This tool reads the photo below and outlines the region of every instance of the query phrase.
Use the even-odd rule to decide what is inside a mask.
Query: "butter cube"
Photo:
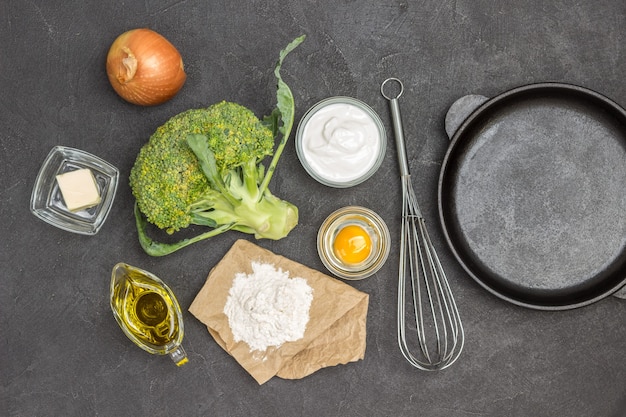
[[[88,208],[92,207],[100,203],[101,199],[96,181],[90,169],[84,168],[57,175],[56,178],[67,209],[72,212],[76,212]]]

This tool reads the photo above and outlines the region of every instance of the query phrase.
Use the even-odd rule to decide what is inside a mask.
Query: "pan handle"
[[[447,113],[445,119],[445,130],[450,140],[464,121],[477,109],[489,99],[487,97],[480,95],[467,95],[458,99],[452,104]]]

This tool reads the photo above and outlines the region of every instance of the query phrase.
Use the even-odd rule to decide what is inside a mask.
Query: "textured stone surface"
[[[626,4],[621,0],[583,2],[526,0],[503,2],[480,0],[439,1],[199,1],[130,1],[113,3],[90,0],[10,1],[0,2],[0,148],[2,268],[0,299],[0,410],[8,416],[139,416],[143,415],[290,416],[624,416],[626,408],[626,301],[611,297],[584,308],[559,313],[532,311],[501,301],[478,286],[463,271],[446,246],[437,219],[437,178],[448,141],[443,124],[448,107],[462,95],[477,94],[489,97],[524,83],[555,81],[584,85],[626,106]],[[390,259],[378,274],[352,285],[370,294],[367,349],[364,361],[321,371],[298,382],[273,379],[261,387],[211,339],[205,328],[185,311],[185,346],[191,362],[178,370],[168,358],[151,356],[133,345],[118,328],[107,302],[111,267],[122,261],[153,272],[169,284],[186,310],[209,272],[240,234],[226,234],[164,258],[152,258],[144,254],[136,241],[130,190],[126,179],[138,150],[155,128],[180,111],[225,99],[242,103],[261,115],[270,111],[274,103],[273,65],[281,48],[299,34],[307,34],[307,41],[286,60],[283,75],[294,91],[298,120],[313,103],[336,94],[362,99],[379,113],[390,130],[387,104],[379,92],[380,83],[391,75],[403,80],[405,89],[401,102],[413,183],[461,311],[467,335],[465,350],[456,364],[441,373],[424,373],[411,368],[397,349],[395,324],[398,241],[394,238]],[[76,147],[97,155],[119,167],[122,179],[111,215],[98,235],[87,237],[54,229],[28,212],[30,193],[41,162],[55,144]],[[401,199],[395,148],[390,145],[381,169],[368,181],[351,189],[331,189],[313,181],[300,165],[292,141],[287,147],[273,181],[272,190],[300,207],[298,228],[286,240],[257,242],[262,246],[313,268],[324,270],[315,249],[316,230],[327,215],[341,206],[356,204],[372,208],[385,219],[393,236],[398,236]],[[118,34],[135,27],[149,27],[165,35],[182,53],[189,76],[177,98],[159,107],[141,108],[122,101],[109,86],[103,63],[109,46]]]

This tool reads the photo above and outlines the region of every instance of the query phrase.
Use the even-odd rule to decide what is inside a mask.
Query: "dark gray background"
[[[493,96],[521,84],[546,81],[572,82],[598,91],[626,106],[626,4],[623,0],[555,1],[533,0],[506,1],[466,0],[385,1],[303,0],[275,1],[188,1],[2,0],[0,4],[0,93],[2,284],[0,295],[0,414],[14,416],[266,415],[271,416],[623,416],[626,409],[626,301],[611,297],[587,307],[565,312],[536,312],[504,302],[483,290],[466,275],[447,249],[437,219],[437,176],[448,143],[443,124],[447,108],[460,96],[472,93]],[[286,240],[258,242],[261,246],[317,269],[324,270],[315,250],[316,229],[331,211],[353,203],[375,209],[387,222],[395,239],[390,260],[376,276],[351,284],[370,295],[366,357],[364,361],[322,370],[298,382],[274,378],[261,387],[211,339],[204,326],[185,311],[185,345],[191,362],[178,370],[167,357],[152,356],[133,345],[118,328],[108,305],[108,287],[112,266],[121,260],[151,271],[169,283],[186,311],[210,270],[240,234],[229,233],[161,259],[146,256],[137,243],[127,177],[137,152],[154,129],[178,112],[226,99],[242,103],[262,116],[274,107],[273,65],[280,49],[301,33],[309,37],[287,60],[282,73],[296,95],[297,119],[318,100],[335,95],[349,95],[371,104],[390,129],[388,107],[379,92],[380,82],[391,75],[403,79],[406,88],[402,103],[413,183],[461,310],[467,336],[465,350],[456,364],[441,373],[425,373],[411,368],[396,347],[395,316],[400,195],[396,155],[392,141],[381,169],[366,183],[344,190],[326,188],[310,178],[298,162],[292,141],[287,147],[271,186],[276,194],[300,206],[300,224]],[[63,232],[35,218],[28,209],[31,190],[41,162],[55,144],[76,147],[102,157],[120,168],[122,179],[110,217],[98,235],[89,237]],[[135,27],[149,27],[165,35],[182,53],[188,73],[187,83],[175,99],[159,107],[141,108],[122,101],[108,84],[104,66],[107,49],[118,34]]]

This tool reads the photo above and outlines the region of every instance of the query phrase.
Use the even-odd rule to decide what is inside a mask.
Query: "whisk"
[[[398,342],[402,354],[411,365],[422,370],[439,370],[447,368],[457,360],[463,348],[464,342],[464,333],[457,306],[442,266],[430,238],[412,186],[405,146],[402,121],[398,101],[403,92],[402,82],[396,78],[388,78],[381,84],[381,94],[389,101],[401,175],[403,200],[398,287],[398,303],[397,320]],[[416,339],[407,340],[407,329],[417,333]],[[398,93],[392,94],[387,93],[393,88]],[[407,292],[410,296],[407,306]],[[395,88],[389,85],[395,83]]]

